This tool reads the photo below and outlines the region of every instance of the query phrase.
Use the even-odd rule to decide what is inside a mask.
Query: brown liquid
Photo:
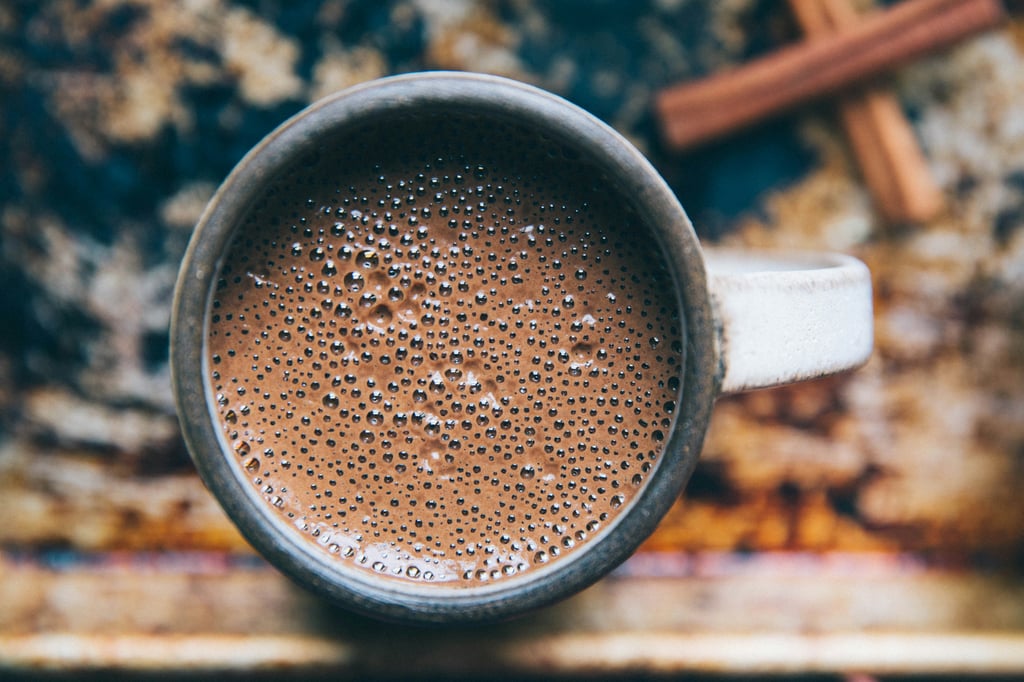
[[[478,125],[448,117],[418,128],[397,126],[336,142],[336,154],[323,151],[275,183],[241,229],[222,269],[209,326],[210,377],[224,433],[234,449],[233,459],[270,506],[302,534],[346,566],[400,579],[470,586],[515,576],[571,556],[607,529],[643,486],[667,439],[678,388],[680,329],[670,278],[657,249],[623,201],[582,162],[513,126]],[[369,148],[360,140],[385,136],[390,146]]]

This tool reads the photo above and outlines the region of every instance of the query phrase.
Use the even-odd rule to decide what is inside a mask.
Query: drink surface
[[[209,380],[231,459],[273,512],[344,567],[397,580],[468,586],[505,580],[572,557],[610,526],[641,490],[668,437],[679,386],[681,332],[671,279],[656,246],[623,200],[575,155],[513,126],[446,117],[425,124],[368,131],[328,145],[274,182],[240,228],[219,275],[208,327]]]

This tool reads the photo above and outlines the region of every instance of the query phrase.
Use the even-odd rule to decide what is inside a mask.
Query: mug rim
[[[624,560],[647,538],[682,490],[696,463],[722,375],[703,255],[693,227],[672,191],[645,157],[621,135],[589,113],[558,96],[520,82],[496,76],[461,72],[422,72],[375,80],[336,93],[298,112],[263,139],[233,169],[212,198],[195,228],[178,275],[171,318],[171,371],[175,399],[185,441],[202,478],[242,534],[266,559],[292,578],[337,603],[375,617],[413,623],[446,623],[491,620],[532,610],[584,589]],[[205,351],[214,286],[223,261],[252,201],[292,162],[313,150],[319,141],[373,118],[432,106],[459,107],[466,112],[510,118],[577,147],[619,184],[622,195],[635,197],[634,208],[659,243],[672,276],[684,337],[680,393],[669,438],[654,470],[627,510],[583,551],[561,559],[537,573],[479,588],[404,587],[389,579],[372,579],[333,566],[334,560],[296,532],[287,529],[233,466],[217,422]]]

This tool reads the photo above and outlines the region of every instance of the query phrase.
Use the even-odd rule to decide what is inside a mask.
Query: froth
[[[469,585],[505,579],[571,555],[607,528],[644,485],[670,429],[679,375],[680,331],[671,284],[660,257],[627,207],[584,165],[545,142],[513,128],[450,120],[389,131],[389,147],[368,149],[362,139],[379,139],[379,131],[338,141],[335,150],[321,150],[274,183],[240,230],[220,273],[209,326],[210,379],[231,458],[273,508],[300,532],[349,567],[407,580]]]

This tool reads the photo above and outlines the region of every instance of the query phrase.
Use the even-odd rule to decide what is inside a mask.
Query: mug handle
[[[762,253],[722,249],[706,249],[705,256],[719,351],[720,390],[725,393],[768,387],[822,376],[858,367],[869,359],[873,345],[872,292],[870,274],[864,263],[852,257],[833,253]]]

